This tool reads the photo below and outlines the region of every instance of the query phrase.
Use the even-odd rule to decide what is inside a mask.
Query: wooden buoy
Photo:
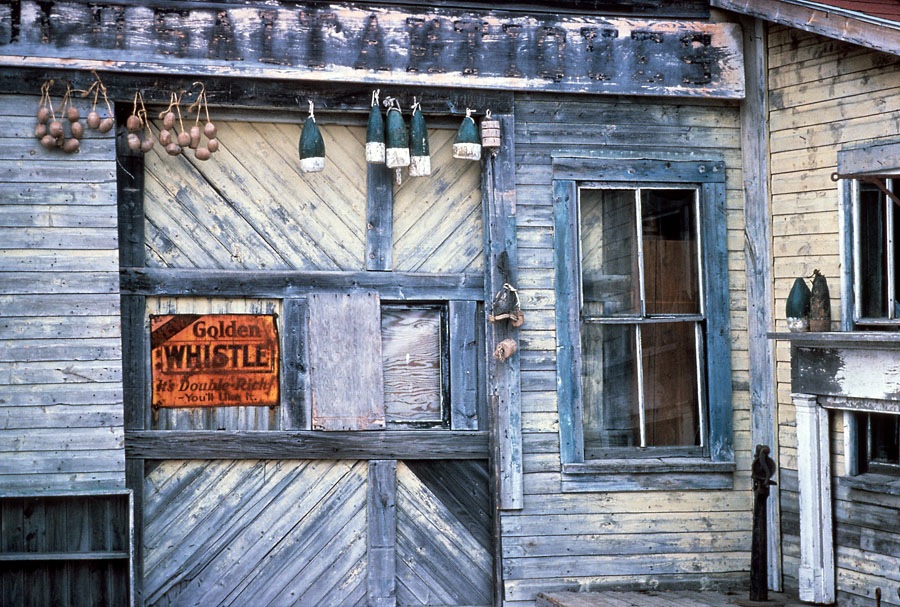
[[[825,276],[816,269],[813,273],[813,278],[812,287],[810,295],[809,320],[809,331],[824,332],[831,330],[831,315],[830,294]]]
[[[491,111],[487,109],[485,118],[481,121],[481,143],[483,150],[493,155],[497,154],[501,145],[501,140],[500,121],[491,117]]]

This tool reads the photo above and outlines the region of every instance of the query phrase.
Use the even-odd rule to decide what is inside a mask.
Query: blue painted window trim
[[[591,491],[673,489],[708,489],[731,488],[734,468],[731,347],[726,216],[725,165],[721,158],[699,158],[689,154],[636,154],[623,152],[602,157],[558,157],[553,159],[554,231],[557,358],[560,448],[563,491]],[[600,183],[624,187],[642,187],[650,185],[694,185],[699,188],[704,293],[706,304],[706,376],[708,429],[706,457],[675,457],[655,458],[652,448],[635,449],[633,458],[585,461],[582,424],[580,328],[577,195],[579,184],[584,182]]]

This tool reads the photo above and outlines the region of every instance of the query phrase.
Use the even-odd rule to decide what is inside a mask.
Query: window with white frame
[[[842,185],[844,210],[844,249],[845,287],[851,295],[844,298],[842,329],[860,331],[897,331],[900,326],[900,170],[896,159],[900,158],[900,141],[884,140],[852,146],[838,152],[838,170],[835,176],[844,178]],[[870,472],[900,474],[900,416],[892,412],[872,410],[848,412],[850,470],[861,473]]]
[[[554,159],[558,373],[561,451],[565,489],[594,488],[647,488],[655,468],[682,487],[730,485],[729,466],[734,466],[731,439],[731,377],[725,213],[724,162],[623,156],[619,158]],[[717,478],[687,471],[719,473]],[[616,481],[604,476],[615,469]],[[629,471],[641,476],[628,479]]]

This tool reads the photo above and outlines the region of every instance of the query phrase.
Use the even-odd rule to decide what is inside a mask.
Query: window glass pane
[[[648,324],[641,325],[641,335],[646,434],[647,446],[700,446],[700,423],[697,378],[696,324],[687,322]]]
[[[900,417],[895,415],[872,413],[869,417],[870,447],[870,461],[874,463],[895,464],[900,464],[900,444],[898,444],[898,424]]]
[[[584,437],[587,459],[591,458],[592,450],[613,447],[640,446],[640,428],[635,336],[636,329],[634,325],[583,323],[581,332],[582,344],[582,390]]]
[[[384,369],[385,419],[388,424],[421,424],[433,426],[442,423],[441,330],[441,309],[437,307],[424,307],[382,306],[382,353]]]
[[[664,190],[646,189],[641,191],[643,253],[644,257],[646,314],[679,314],[700,313],[700,307],[695,194],[695,190]]]
[[[639,289],[637,271],[637,258],[635,194],[633,190],[582,189],[580,193],[583,308],[582,313],[586,316],[636,315],[640,313]]]
[[[887,269],[886,265],[887,255],[885,202],[883,193],[873,184],[860,181],[859,222],[858,230],[860,242],[860,269],[859,284],[861,299],[860,316],[868,318],[887,318]]]

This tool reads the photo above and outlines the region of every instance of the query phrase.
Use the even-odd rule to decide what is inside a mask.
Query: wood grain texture
[[[309,338],[310,378],[312,394],[312,428],[322,430],[372,430],[385,428],[385,391],[382,364],[380,299],[374,292],[356,293],[314,293],[309,298]]]
[[[300,173],[296,143],[300,135],[299,125],[291,124],[218,122],[220,149],[209,162],[201,162],[188,155],[170,157],[157,145],[146,157],[145,204],[148,265],[156,267],[334,270],[360,270],[364,268],[365,230],[365,162],[357,128],[321,125],[329,160],[322,173]]]
[[[328,604],[355,605],[363,601],[365,593],[366,518],[365,514],[367,475],[365,464],[335,461],[273,462],[249,460],[238,462],[169,461],[150,469],[145,482],[145,605],[178,603],[274,605],[287,602],[300,605]]]
[[[442,86],[588,93],[664,95],[739,98],[743,95],[742,58],[737,28],[728,22],[627,19],[587,14],[569,19],[552,14],[508,13],[482,9],[478,17],[457,8],[396,6],[376,13],[350,3],[334,4],[328,10],[284,3],[221,7],[203,2],[183,11],[163,6],[97,5],[65,0],[46,6],[34,0],[24,0],[3,16],[10,27],[0,29],[0,66],[56,67],[64,57],[70,69],[179,74],[195,77],[231,76],[308,82],[335,79],[372,85]],[[301,24],[301,29],[289,28],[288,23]]]
[[[114,319],[120,312],[117,272],[116,149],[114,133],[84,138],[84,157],[42,148],[31,132],[39,100],[36,96],[0,94],[0,113],[8,130],[0,142],[0,309],[0,390],[5,417],[13,422],[0,432],[1,487],[31,487],[34,491],[85,488],[124,488],[124,450],[117,437],[122,433],[122,341]]]
[[[447,605],[486,606],[492,604],[492,552],[490,542],[490,504],[487,481],[487,469],[483,462],[399,463],[397,471],[397,602],[401,605]]]

